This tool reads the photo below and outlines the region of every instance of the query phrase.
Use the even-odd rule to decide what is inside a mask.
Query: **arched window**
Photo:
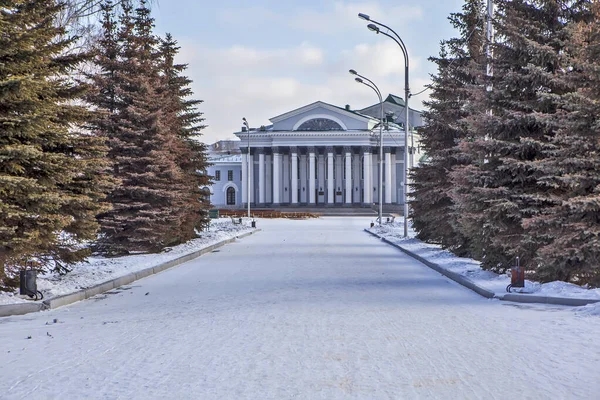
[[[236,195],[235,190],[233,187],[229,187],[226,191],[226,201],[227,205],[235,205],[235,199]]]
[[[297,129],[299,131],[324,131],[339,130],[343,130],[342,126],[341,126],[336,122],[330,119],[324,118],[315,118],[307,121],[301,124]]]

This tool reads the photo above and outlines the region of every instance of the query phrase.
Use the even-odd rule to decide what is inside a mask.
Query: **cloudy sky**
[[[392,40],[382,35],[377,35],[366,28],[367,22],[356,17],[360,11],[392,27],[402,38],[408,48],[410,59],[410,85],[413,93],[421,90],[436,69],[426,58],[438,54],[440,41],[456,35],[447,18],[449,14],[460,10],[464,0],[357,0],[255,0],[251,1],[233,0],[208,1],[188,0],[160,0],[153,8],[158,33],[171,32],[181,47],[179,62],[189,64],[188,75],[193,81],[194,97],[204,101],[201,107],[209,127],[203,131],[205,143],[234,138],[233,132],[240,130],[242,117],[246,117],[252,127],[269,124],[269,118],[319,100],[340,106],[350,104],[353,109],[363,108],[379,101],[372,90],[355,82],[347,70],[354,69],[373,80],[384,94],[391,93],[404,96],[404,69],[402,52]],[[421,102],[427,98],[426,93],[411,99],[413,108],[422,109]]]

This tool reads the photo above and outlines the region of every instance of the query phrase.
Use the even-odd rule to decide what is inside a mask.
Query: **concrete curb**
[[[36,312],[43,310],[43,304],[40,302],[36,303],[22,303],[2,305],[0,307],[0,317],[3,317],[15,315],[21,315],[29,313]]]
[[[588,299],[542,296],[532,295],[526,294],[508,293],[504,295],[498,295],[497,298],[501,300],[523,303],[538,303],[569,306],[583,306],[600,302],[600,300]]]
[[[21,303],[4,305],[0,305],[0,317],[19,315],[50,309],[54,309],[86,299],[122,286],[130,284],[135,281],[164,271],[194,259],[225,245],[233,242],[237,239],[241,239],[261,231],[259,228],[255,230],[242,234],[233,238],[224,240],[197,251],[185,255],[153,267],[151,267],[125,275],[73,293],[48,299],[41,302],[31,303]]]
[[[488,298],[494,298],[505,301],[524,303],[535,303],[559,305],[572,306],[582,306],[600,302],[600,300],[575,298],[570,298],[532,295],[527,294],[509,293],[502,295],[496,295],[496,293],[477,285],[469,279],[452,271],[450,271],[406,249],[401,246],[386,239],[367,229],[364,230],[366,232],[393,246],[450,279],[470,289],[484,297]]]

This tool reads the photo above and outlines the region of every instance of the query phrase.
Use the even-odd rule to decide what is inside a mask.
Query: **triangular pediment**
[[[270,120],[273,124],[273,130],[295,130],[303,123],[312,119],[329,119],[334,121],[342,127],[342,130],[359,130],[368,129],[373,123],[373,118],[350,110],[332,105],[321,101],[318,101],[288,112],[272,118]]]
[[[320,101],[318,101],[299,108],[271,118],[270,121],[274,123],[279,122],[285,119],[294,117],[294,116],[318,109],[319,108],[323,108],[335,114],[342,114],[355,119],[366,121],[372,118],[371,117],[358,114],[358,113],[339,107]]]

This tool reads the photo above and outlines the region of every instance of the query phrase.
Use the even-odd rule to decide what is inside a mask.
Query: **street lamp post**
[[[408,146],[409,124],[409,110],[408,101],[410,96],[409,83],[409,58],[408,51],[404,43],[398,34],[394,30],[383,24],[370,18],[370,16],[359,12],[358,17],[372,23],[367,26],[369,30],[376,32],[378,34],[380,33],[390,38],[396,42],[402,51],[405,63],[405,138],[404,161],[403,180],[404,178],[404,192],[403,194],[404,208],[403,212],[404,216],[404,237],[408,237],[408,204],[407,200],[408,184]],[[379,26],[383,27],[393,34],[393,36],[386,32],[380,30]]]
[[[373,81],[357,73],[354,69],[349,70],[350,74],[358,76],[355,78],[356,82],[363,84],[369,87],[375,91],[378,96],[380,103],[380,121],[379,128],[380,126],[379,139],[379,186],[378,194],[379,200],[378,218],[380,226],[382,224],[383,196],[383,122],[384,114],[383,99],[380,91]],[[365,80],[369,82],[370,84],[366,83]]]
[[[246,175],[247,183],[247,202],[248,218],[251,218],[250,199],[250,192],[251,194],[250,187],[250,128],[248,123],[245,117],[242,118],[243,122],[243,125],[246,127],[247,131],[247,136],[248,140],[247,147],[248,152],[247,157],[247,171]]]

